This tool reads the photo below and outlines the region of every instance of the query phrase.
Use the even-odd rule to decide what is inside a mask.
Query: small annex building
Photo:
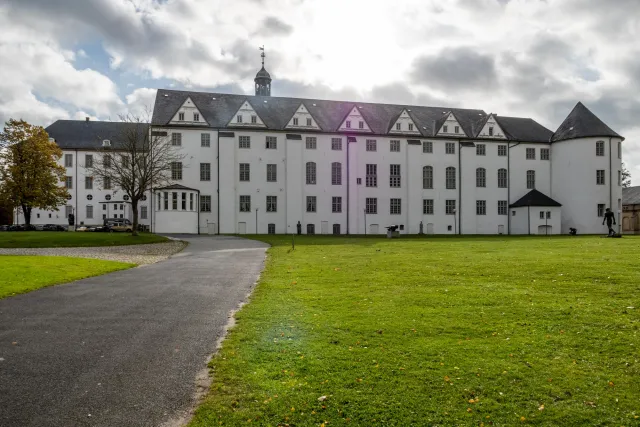
[[[528,193],[514,203],[510,205],[511,214],[512,234],[529,235],[535,234],[544,235],[561,234],[561,204],[537,190],[533,189]]]

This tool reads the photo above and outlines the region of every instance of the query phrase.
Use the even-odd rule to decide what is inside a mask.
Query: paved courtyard
[[[185,416],[194,403],[197,376],[203,373],[207,359],[215,351],[216,341],[222,336],[230,312],[246,299],[263,267],[266,247],[264,243],[234,237],[176,236],[190,243],[185,250],[164,261],[154,264],[39,290],[26,294],[0,300],[0,426],[156,426],[166,424]]]

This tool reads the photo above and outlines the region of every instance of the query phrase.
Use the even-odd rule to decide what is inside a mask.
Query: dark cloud
[[[253,33],[254,35],[269,36],[283,36],[290,35],[293,31],[293,26],[290,25],[276,17],[271,16],[264,19],[259,29]]]
[[[413,82],[439,89],[446,89],[457,90],[486,87],[494,84],[498,81],[494,58],[490,56],[479,53],[471,48],[463,47],[450,49],[445,49],[436,55],[419,57],[414,61],[411,76]]]
[[[343,88],[335,90],[323,84],[309,84],[287,79],[276,79],[272,85],[272,96],[295,97],[317,99],[339,100],[344,101],[363,101],[359,92],[352,88]]]

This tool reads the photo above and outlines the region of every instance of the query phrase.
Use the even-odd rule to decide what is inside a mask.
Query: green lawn
[[[88,277],[100,275],[119,270],[127,269],[135,266],[135,264],[98,260],[66,257],[44,256],[8,256],[2,255],[0,259],[0,299],[11,296],[32,291],[44,287],[73,281]]]
[[[166,242],[167,238],[158,235],[147,233],[142,233],[135,237],[128,233],[77,232],[58,232],[36,231],[31,231],[27,232],[0,232],[0,248],[39,248],[64,247],[117,246]]]
[[[554,426],[627,426],[640,424],[640,238],[607,239],[596,237],[520,238],[516,237],[409,239],[297,237],[295,251],[290,251],[290,236],[258,236],[274,246],[269,250],[267,266],[249,304],[237,314],[237,324],[211,363],[213,382],[209,396],[196,412],[191,426],[234,426],[248,424],[270,426],[424,426],[502,426],[525,425]]]

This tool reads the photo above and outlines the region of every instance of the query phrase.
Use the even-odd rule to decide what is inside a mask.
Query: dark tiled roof
[[[591,137],[622,137],[611,129],[586,107],[580,101],[577,104],[557,130],[553,135],[550,141],[554,142],[576,138]]]
[[[558,207],[562,205],[548,196],[535,189],[533,189],[528,193],[520,199],[514,203],[509,206],[511,207],[536,206],[541,206]]]
[[[508,139],[519,141],[532,142],[549,142],[553,132],[533,120],[529,118],[508,117],[495,115],[495,117],[498,123],[506,135]]]
[[[181,190],[198,191],[199,193],[199,190],[192,188],[179,184],[172,184],[167,186],[156,188],[156,190]]]
[[[622,188],[622,201],[623,205],[640,204],[640,186],[636,186],[634,187]]]
[[[149,125],[145,123],[113,122],[101,121],[69,120],[58,120],[45,129],[51,138],[54,138],[58,146],[63,149],[97,149],[102,148],[102,141],[106,139],[111,140],[111,148],[118,148],[118,141],[120,141],[130,132],[139,132],[139,136],[142,140],[147,134]]]
[[[247,99],[268,128],[275,130],[283,130],[302,102],[324,132],[335,132],[353,107],[357,106],[366,121],[375,134],[387,134],[397,118],[405,108],[416,124],[423,137],[433,137],[437,131],[434,123],[452,110],[467,135],[472,135],[473,122],[486,116],[485,111],[472,109],[454,109],[443,107],[431,107],[334,101],[311,99],[289,98],[179,91],[162,89],[157,92],[153,115],[152,124],[161,126],[168,124],[187,98],[191,98],[211,127],[224,129],[246,99]]]

